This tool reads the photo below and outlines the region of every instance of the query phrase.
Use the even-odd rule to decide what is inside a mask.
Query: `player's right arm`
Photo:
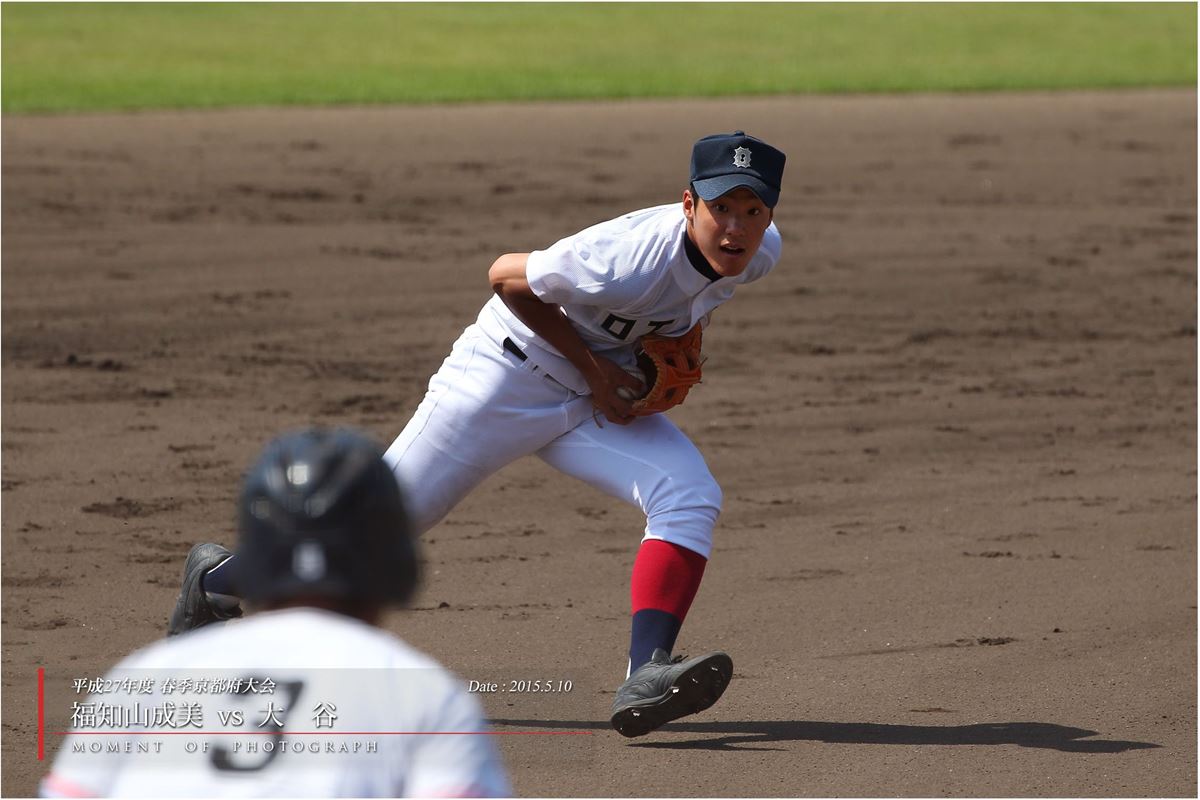
[[[633,420],[631,403],[616,394],[619,387],[626,386],[640,396],[645,387],[635,378],[609,359],[592,352],[575,330],[559,306],[543,302],[530,287],[527,277],[528,253],[510,253],[502,256],[494,262],[489,271],[489,280],[493,289],[510,310],[536,333],[553,346],[579,370],[587,382],[592,393],[593,403],[608,420],[618,424],[628,424]]]

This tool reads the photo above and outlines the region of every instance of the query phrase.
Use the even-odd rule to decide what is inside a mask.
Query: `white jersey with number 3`
[[[107,677],[154,682],[151,694],[94,694],[86,700],[99,706],[116,703],[142,711],[172,707],[171,736],[131,725],[75,725],[62,745],[52,771],[41,783],[42,796],[203,797],[282,797],[508,796],[510,789],[492,738],[487,732],[478,704],[453,675],[385,631],[348,617],[309,607],[256,614],[240,622],[213,626],[147,647],[121,662]],[[182,692],[184,680],[204,682],[204,691]],[[251,690],[215,692],[232,679]]]

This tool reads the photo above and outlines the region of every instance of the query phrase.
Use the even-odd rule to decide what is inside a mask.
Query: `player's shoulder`
[[[242,638],[249,642],[269,638],[275,641],[294,641],[302,639],[312,644],[317,654],[325,654],[331,662],[343,660],[353,663],[362,663],[368,659],[378,664],[409,668],[441,668],[436,661],[389,632],[379,627],[348,616],[316,608],[291,608],[254,615],[242,623]],[[315,654],[310,651],[306,656],[311,659]],[[252,624],[260,630],[250,629]]]
[[[666,203],[626,212],[619,215],[597,223],[585,230],[597,229],[630,230],[640,230],[649,233],[655,225],[667,223],[683,215],[681,202]]]
[[[349,658],[354,659],[355,648],[362,648],[358,652],[375,652],[387,654],[395,660],[405,662],[402,666],[423,667],[439,667],[436,661],[384,629],[351,617],[324,610],[311,608],[285,610],[259,615],[261,624],[273,626],[286,619],[286,625],[298,634],[305,630],[309,636],[331,644],[335,642],[349,650]]]
[[[679,203],[640,209],[596,224],[559,241],[546,250],[532,253],[527,264],[527,274],[536,293],[560,304],[583,302],[621,308],[643,296],[663,276],[669,273],[669,266],[682,250],[683,233],[686,222]]]
[[[639,276],[649,278],[657,274],[660,269],[679,255],[686,222],[680,204],[674,203],[630,212],[594,227],[588,243],[597,258],[608,265],[626,280],[636,280]]]
[[[379,666],[441,669],[436,661],[385,630],[345,615],[319,609],[305,607],[257,613],[243,619],[202,628],[174,638],[161,640],[132,654],[118,665],[118,669],[160,669],[180,666],[226,668],[253,666],[339,667],[373,663]]]
[[[648,235],[658,235],[672,231],[683,224],[684,216],[682,202],[676,201],[670,203],[657,205],[625,213],[613,221],[620,221],[629,228],[639,230]]]
[[[636,210],[598,223],[583,230],[576,237],[610,249],[645,249],[661,242],[671,242],[683,227],[685,222],[680,203],[674,203]]]
[[[782,237],[776,223],[772,222],[764,235],[763,242],[761,248],[774,262],[779,260],[782,252]]]
[[[749,283],[764,277],[773,269],[780,259],[782,254],[782,239],[779,231],[773,221],[765,233],[759,249],[743,274],[742,283]]]

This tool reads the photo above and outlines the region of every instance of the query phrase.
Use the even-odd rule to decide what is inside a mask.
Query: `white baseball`
[[[628,402],[632,402],[639,399],[645,394],[640,394],[634,389],[624,386],[619,386],[616,391],[617,395]],[[629,374],[644,385],[646,383],[644,373],[639,369],[635,367],[625,368]]]
[[[617,395],[628,402],[632,402],[638,399],[638,396],[633,389],[625,386],[619,386],[616,391]]]

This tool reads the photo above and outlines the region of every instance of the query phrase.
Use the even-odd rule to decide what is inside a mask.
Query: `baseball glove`
[[[648,334],[639,340],[636,352],[639,368],[645,376],[645,382],[649,387],[647,393],[633,404],[633,415],[638,416],[647,416],[667,410],[683,402],[690,388],[701,381],[701,349],[702,331],[699,323],[681,337],[669,337],[657,334]]]

